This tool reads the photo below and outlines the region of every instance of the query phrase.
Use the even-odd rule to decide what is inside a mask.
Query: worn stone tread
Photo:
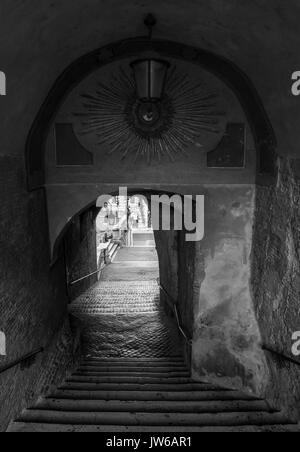
[[[134,426],[138,425],[143,426],[151,425],[155,426],[170,426],[174,425],[189,426],[221,426],[270,425],[278,425],[288,423],[287,418],[280,413],[263,413],[259,412],[243,413],[238,412],[226,413],[149,413],[140,412],[138,413],[124,412],[73,412],[48,410],[27,409],[20,417],[17,421],[26,422],[74,424],[75,425],[123,425]]]
[[[161,392],[157,391],[134,391],[130,390],[126,391],[121,388],[116,391],[90,391],[66,389],[56,391],[51,395],[57,399],[96,400],[119,400],[128,401],[133,400],[137,401],[141,400],[164,401],[164,400],[171,401],[229,401],[237,400],[244,401],[262,401],[254,396],[234,391],[178,391],[174,392],[167,390]]]
[[[136,372],[138,371],[132,372],[114,372],[112,371],[104,372],[92,370],[80,370],[72,374],[73,379],[77,377],[84,378],[82,377],[100,378],[143,378],[143,379],[152,378],[158,379],[165,378],[190,378],[191,376],[190,372],[185,371],[171,372],[163,372],[159,373],[144,371]]]
[[[190,372],[187,367],[183,366],[173,367],[166,367],[168,366],[163,367],[155,366],[157,367],[135,366],[130,367],[128,366],[114,366],[106,367],[108,366],[86,365],[81,365],[77,372],[85,372],[90,373],[88,372],[103,373],[108,373],[111,375],[116,374],[120,375],[123,373],[131,374],[140,373],[157,374],[157,373],[161,374],[165,374],[169,375],[173,373],[183,373],[188,372],[190,375]]]
[[[40,399],[32,408],[42,410],[67,411],[92,412],[131,412],[174,413],[207,413],[230,412],[249,412],[253,411],[260,412],[269,412],[269,408],[265,401],[198,401],[164,401],[160,400],[156,401],[149,400],[145,401],[96,400],[81,400],[71,399],[67,400],[51,398],[47,399]]]
[[[194,383],[170,384],[169,382],[153,383],[122,383],[122,385],[119,383],[103,383],[73,382],[65,382],[59,389],[67,389],[87,391],[96,391],[98,390],[103,391],[107,390],[114,391],[121,390],[128,391],[126,390],[141,391],[172,391],[176,392],[187,391],[226,391],[226,389],[217,386]]]
[[[162,426],[164,427],[156,426],[117,426],[113,425],[109,426],[89,425],[48,424],[14,422],[9,427],[8,432],[13,433],[19,432],[30,433],[36,432],[45,433],[54,433],[58,432],[69,433],[149,433],[183,433],[183,426]],[[258,433],[272,432],[279,433],[300,432],[300,427],[293,425],[267,425],[263,426],[240,426],[222,427],[218,426],[212,427],[198,427],[184,426],[184,433],[229,433],[233,432]]]
[[[91,400],[137,400],[163,400],[180,401],[184,400],[189,401],[204,401],[208,400],[217,401],[229,400],[252,401],[260,401],[262,400],[253,396],[235,391],[187,391],[145,391],[123,390],[122,387],[119,391],[105,390],[90,391],[88,390],[64,389],[56,390],[52,395],[52,397],[64,399]]]
[[[158,378],[154,376],[151,377],[147,376],[104,376],[90,376],[86,375],[80,376],[74,375],[67,378],[66,381],[68,383],[74,383],[72,382],[81,383],[92,383],[99,384],[114,383],[125,384],[129,383],[142,384],[179,384],[190,384],[190,377],[173,377],[163,376]]]

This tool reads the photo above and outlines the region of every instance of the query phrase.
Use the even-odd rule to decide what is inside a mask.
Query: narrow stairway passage
[[[125,359],[101,359],[97,357],[90,357],[82,361],[80,368],[67,379],[64,384],[46,398],[41,398],[29,409],[25,410],[17,420],[10,425],[8,432],[165,432],[285,432],[298,431],[297,426],[280,412],[272,411],[265,401],[239,392],[222,388],[215,385],[193,381],[183,360],[179,358]]]
[[[9,432],[152,432],[158,433],[223,432],[298,432],[298,426],[281,412],[273,410],[265,401],[253,396],[205,382],[193,381],[189,368],[183,358],[180,339],[175,323],[165,315],[160,303],[159,288],[153,276],[158,277],[158,263],[150,249],[141,250],[123,249],[105,272],[101,281],[73,303],[70,311],[83,323],[83,336],[84,356],[78,369],[66,378],[63,384],[46,397],[42,397],[18,417],[9,427]],[[141,280],[141,267],[145,268],[143,256],[152,257],[150,272],[146,272],[146,279]]]
[[[71,313],[81,321],[83,328],[83,351],[85,356],[113,357],[118,358],[135,358],[139,357],[148,358],[171,357],[182,356],[182,345],[176,325],[174,320],[167,317],[160,303],[160,292],[158,284],[159,272],[158,258],[155,248],[147,247],[138,247],[136,248],[122,248],[118,253],[113,263],[106,267],[99,282],[75,301],[71,306]]]

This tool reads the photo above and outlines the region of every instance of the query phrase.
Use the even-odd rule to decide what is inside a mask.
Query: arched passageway
[[[281,414],[271,412],[262,399],[266,397],[294,413],[296,371],[291,375],[261,350],[262,339],[275,341],[277,324],[283,334],[291,323],[281,300],[288,289],[290,299],[296,296],[288,286],[297,276],[297,230],[291,201],[297,199],[296,181],[299,172],[297,164],[280,162],[280,169],[285,176],[273,187],[277,175],[275,134],[257,90],[246,73],[232,61],[208,50],[166,40],[135,38],[108,45],[84,56],[69,66],[54,85],[31,128],[26,147],[27,181],[31,193],[26,193],[27,241],[21,242],[25,250],[33,249],[22,271],[22,283],[25,288],[24,319],[30,319],[15,350],[35,346],[35,337],[43,340],[46,351],[39,349],[40,359],[36,366],[31,364],[28,376],[17,373],[16,379],[5,379],[6,394],[1,400],[5,406],[4,424],[29,403],[26,396],[34,386],[44,394],[52,381],[62,381],[62,374],[78,357],[81,330],[73,319],[70,331],[67,315],[67,302],[88,293],[98,277],[95,221],[98,214],[95,198],[104,193],[116,194],[120,187],[127,187],[129,193],[179,194],[195,201],[199,196],[206,201],[203,213],[204,233],[197,242],[187,242],[184,231],[156,231],[155,236],[160,271],[161,299],[165,315],[181,327],[181,336],[192,342],[184,350],[184,360],[171,350],[149,366],[144,360],[127,363],[125,376],[119,374],[123,361],[105,361],[85,350],[86,359],[75,373],[54,394],[53,400],[44,399],[23,415],[25,424],[17,427],[26,430],[31,422],[44,421],[53,426],[52,410],[60,427],[67,422],[86,426],[96,419],[99,425],[115,424],[151,426],[151,422],[164,426],[188,425],[192,428],[213,423],[213,417],[199,416],[203,410],[217,411],[216,421],[222,425],[269,423],[273,425],[288,422]],[[148,110],[137,95],[137,85],[131,70],[137,59],[165,61],[169,69],[165,82],[162,99]],[[280,211],[279,197],[289,222],[282,217],[275,232],[267,207],[270,198],[276,212]],[[172,402],[175,394],[164,391],[166,385],[192,404],[164,404],[167,415],[161,413],[160,402]],[[266,281],[270,271],[281,289],[274,297]],[[134,407],[140,415],[138,419],[127,413],[134,382]],[[24,181],[14,167],[12,185],[19,185],[24,198]],[[198,404],[206,397],[216,398],[221,394],[221,404],[215,406]],[[116,397],[124,397],[126,403],[120,407],[126,415],[120,419],[116,413]],[[51,368],[52,377],[38,378],[37,369]],[[279,384],[292,388],[292,396],[282,397]],[[282,255],[290,258],[287,272],[279,267]],[[13,401],[9,394],[16,394],[25,381],[27,388]],[[4,170],[10,174],[12,163],[4,158]],[[96,334],[105,334],[103,322],[95,327]],[[288,230],[288,241],[282,247],[282,230]],[[277,315],[273,325],[268,327],[268,315]],[[157,400],[147,399],[155,387]],[[9,265],[13,253],[4,249]],[[270,250],[271,260],[265,258],[264,247]],[[140,392],[142,379],[146,379],[148,386]],[[104,270],[107,279],[115,264]],[[15,318],[6,322],[17,330]],[[248,413],[235,417],[233,409]],[[220,391],[220,384],[229,388],[230,392]],[[181,417],[181,410],[188,410],[188,417]],[[120,382],[124,391],[115,393]],[[27,334],[33,324],[35,335]],[[146,339],[156,334],[149,329]],[[31,321],[31,307],[36,312]],[[144,401],[148,412],[143,415]],[[29,291],[27,280],[33,282]],[[264,82],[259,91],[263,93]],[[270,302],[266,308],[265,298]]]
[[[129,193],[153,191],[161,195],[176,193],[186,199],[205,199],[205,208],[200,215],[205,233],[195,242],[188,243],[184,234],[156,234],[162,286],[178,307],[178,314],[193,346],[186,354],[192,355],[192,368],[195,379],[204,375],[212,381],[264,395],[268,378],[268,371],[264,354],[260,346],[261,337],[253,306],[251,284],[251,255],[255,202],[255,184],[264,172],[264,184],[272,183],[274,164],[274,136],[260,100],[251,83],[235,66],[211,54],[174,43],[139,39],[123,43],[116,54],[114,44],[103,50],[105,56],[95,65],[94,54],[86,56],[84,65],[78,60],[60,79],[42,108],[30,135],[27,150],[29,180],[34,173],[38,180],[45,176],[50,238],[53,266],[59,254],[61,240],[72,219],[80,217],[81,222],[87,206],[93,206],[97,197],[105,193],[115,194],[124,186]],[[163,97],[156,105],[153,124],[144,113],[144,104],[137,96],[137,85],[131,69],[134,60],[150,57],[154,59],[159,57],[168,60],[169,70],[166,77]],[[36,155],[36,148],[45,152],[45,165],[39,163],[43,157]],[[68,89],[68,81],[71,74],[75,77]],[[44,126],[39,126],[42,117]]]
[[[189,432],[220,431],[266,431],[270,428],[274,431],[296,431],[294,423],[280,411],[276,412],[263,400],[255,396],[192,377],[190,363],[192,353],[183,338],[187,339],[187,328],[195,325],[192,294],[196,287],[194,283],[195,269],[191,269],[192,255],[199,257],[195,243],[187,245],[182,232],[174,230],[176,219],[175,208],[170,215],[172,230],[156,230],[151,240],[143,234],[143,241],[135,245],[133,240],[123,236],[111,215],[109,203],[104,202],[102,218],[110,220],[112,229],[105,229],[105,241],[114,231],[116,240],[110,243],[122,245],[118,251],[113,250],[107,266],[101,270],[100,280],[82,293],[70,306],[71,322],[81,330],[81,365],[70,375],[60,387],[22,413],[17,422],[11,424],[9,431],[71,431],[124,432],[133,431],[165,431],[180,432],[183,428]],[[81,231],[80,240],[89,242],[90,231],[86,230],[87,238]],[[168,284],[176,299],[172,297],[163,284]],[[95,229],[95,206],[91,212]],[[92,237],[95,251],[97,243],[94,233]],[[129,197],[125,202],[127,211],[130,201]],[[120,219],[121,215],[115,213],[114,217]],[[149,199],[150,194],[146,192],[144,196]],[[66,234],[72,232],[72,224]]]
[[[96,220],[94,206],[80,215],[78,236],[80,241],[74,241],[74,225],[69,227],[62,239],[67,259],[66,259],[70,301],[70,312],[84,324],[84,352],[86,356],[113,357],[167,358],[182,356],[190,366],[190,350],[179,327],[185,330],[185,334],[191,339],[193,331],[194,316],[191,290],[187,289],[188,284],[193,285],[193,280],[185,264],[187,249],[179,237],[186,232],[174,230],[174,205],[169,204],[170,230],[153,230],[151,214],[151,201],[156,192],[144,192],[141,196],[138,192],[127,197],[117,196],[97,201]],[[82,230],[84,218],[91,218],[91,214],[93,219],[89,229]],[[98,268],[99,272],[87,271],[87,260],[91,268]],[[178,306],[175,313],[173,303]],[[161,213],[158,223],[162,224]]]

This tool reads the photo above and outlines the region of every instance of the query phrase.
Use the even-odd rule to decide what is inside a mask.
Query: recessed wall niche
[[[244,123],[228,123],[227,126],[226,131],[221,141],[215,150],[208,152],[207,157],[207,166],[211,168],[244,168],[245,164],[246,129]]]
[[[93,154],[85,149],[79,142],[74,132],[73,124],[67,123],[56,123],[55,126],[56,162],[57,166],[78,166],[93,165]]]

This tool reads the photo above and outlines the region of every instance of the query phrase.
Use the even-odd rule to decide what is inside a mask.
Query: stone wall
[[[21,365],[10,370],[0,376],[0,383],[1,387],[0,402],[1,407],[0,414],[0,431],[5,431],[11,420],[17,419],[22,410],[29,407],[35,402],[40,395],[45,395],[52,392],[54,388],[63,382],[68,374],[78,365],[80,356],[80,343],[75,344],[74,339],[74,335],[70,327],[69,321],[67,320],[55,334],[43,353],[39,354],[35,359],[28,360],[28,364]]]
[[[93,207],[74,218],[69,226],[64,238],[64,247],[66,255],[67,277],[69,283],[97,271],[96,227],[95,222],[99,210]],[[72,286],[69,286],[69,297],[70,301],[81,295],[84,291],[91,287],[98,279],[97,273],[83,280]]]
[[[186,333],[192,338],[194,317],[193,308],[193,302],[194,266],[195,243],[185,243],[185,233],[172,230],[170,231],[155,231],[155,236],[160,268],[160,282],[172,298],[172,302],[177,304],[178,312],[180,316],[181,325]],[[173,320],[174,325],[177,330],[177,322],[175,316],[174,310],[170,303],[171,301],[162,290],[161,293],[161,303],[162,301],[166,312]],[[181,334],[179,336],[188,364],[190,361],[190,348]]]
[[[300,160],[292,160],[280,159],[278,181],[276,187],[257,187],[253,257],[252,282],[256,313],[259,323],[264,344],[279,352],[292,357],[292,333],[300,330],[300,264],[299,260],[300,256]],[[271,373],[271,378],[267,392],[268,398],[278,405],[299,414],[300,410],[299,400],[300,396],[300,368],[284,360],[280,360],[271,354],[267,353],[268,362]]]
[[[162,285],[173,299],[176,300],[178,299],[178,232],[174,231],[155,231],[155,238],[157,251],[159,260],[160,272],[160,281]],[[161,297],[164,297],[163,293]]]
[[[191,339],[193,335],[194,319],[194,309],[193,305],[194,295],[194,285],[196,277],[195,256],[196,256],[197,242],[186,242],[186,231],[181,231],[178,235],[178,286],[179,291],[178,300],[178,304],[182,325],[186,333]]]
[[[226,185],[208,189],[205,200],[205,235],[203,241],[196,245],[194,293],[194,313],[193,366],[194,378],[198,377],[230,387],[247,391],[263,396],[269,379],[267,364],[263,353],[260,347],[261,338],[255,313],[250,284],[251,268],[252,231],[254,210],[255,186],[234,186]]]
[[[67,313],[67,299],[63,256],[60,252],[55,265],[50,270],[49,239],[45,198],[43,190],[27,193],[22,159],[0,155],[0,319],[0,330],[6,334],[7,356],[0,356],[0,367],[42,346],[46,347],[45,353],[41,355],[34,365],[25,371],[17,367],[0,376],[0,430],[5,429],[9,420],[17,415],[31,397],[35,397],[41,389],[57,379],[57,374],[48,374],[49,364],[53,353],[49,344],[54,344],[59,336],[66,337],[66,328],[61,332]],[[68,361],[65,351],[69,348],[67,345],[55,354],[60,362]],[[61,372],[65,371],[62,365]]]

